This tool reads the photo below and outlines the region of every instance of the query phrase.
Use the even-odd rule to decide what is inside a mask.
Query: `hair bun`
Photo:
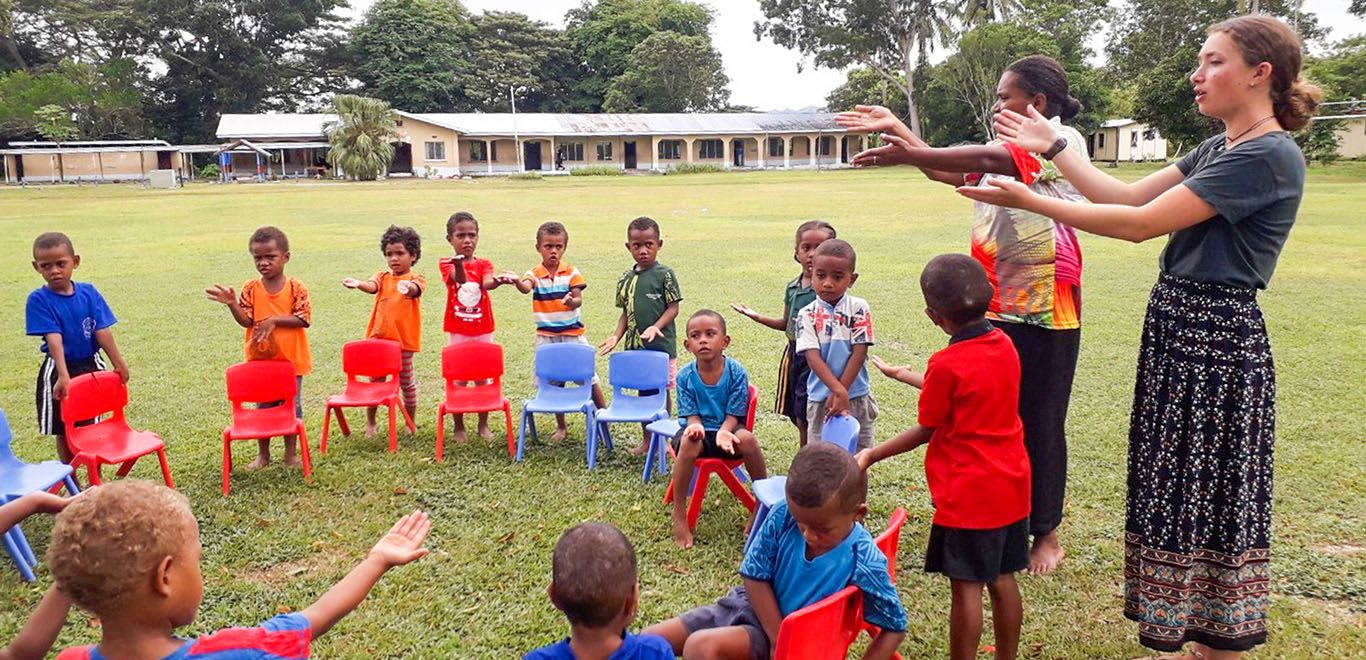
[[[1315,84],[1299,76],[1291,83],[1290,87],[1275,104],[1275,114],[1282,127],[1290,131],[1298,130],[1309,124],[1323,99],[1323,91]]]
[[[1060,111],[1060,119],[1067,120],[1072,118],[1080,113],[1084,106],[1079,100],[1069,95],[1066,101]]]

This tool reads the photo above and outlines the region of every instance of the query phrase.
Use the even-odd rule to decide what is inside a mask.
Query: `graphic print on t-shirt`
[[[457,303],[453,308],[452,313],[457,318],[464,321],[475,322],[479,321],[483,315],[483,311],[480,305],[482,298],[482,289],[478,283],[471,281],[466,281],[458,287],[456,298]]]

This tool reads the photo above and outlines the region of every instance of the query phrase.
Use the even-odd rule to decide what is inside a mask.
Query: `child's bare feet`
[[[493,439],[493,434],[487,423],[483,423],[481,422],[478,427],[478,434],[480,438],[486,441]]]
[[[302,468],[302,462],[296,454],[286,453],[282,461],[287,467],[296,468]]]
[[[631,455],[636,456],[644,456],[648,451],[652,438],[650,433],[647,432],[643,434],[642,442],[640,443],[630,451]]]
[[[567,435],[567,428],[563,426],[560,426],[550,435],[549,440],[552,442],[559,442],[565,439]]]
[[[452,436],[453,442],[463,445],[467,442],[466,432],[463,426],[457,426],[453,429]]]
[[[367,422],[365,429],[365,438],[369,439],[374,437],[376,433],[377,427],[376,422],[370,421],[372,422]]]
[[[1032,575],[1042,575],[1052,572],[1064,557],[1065,553],[1058,540],[1056,530],[1041,536],[1036,536],[1030,551],[1028,573]]]
[[[259,454],[255,460],[254,460],[244,468],[248,471],[254,471],[259,470],[270,464],[270,456],[267,454]]]
[[[694,546],[694,538],[692,530],[689,526],[685,515],[679,515],[676,513],[671,516],[673,525],[673,535],[675,544],[681,548],[688,549]]]

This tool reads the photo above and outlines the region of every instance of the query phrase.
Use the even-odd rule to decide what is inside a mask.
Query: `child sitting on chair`
[[[389,269],[378,272],[366,281],[347,277],[340,282],[346,288],[359,290],[375,296],[373,308],[365,334],[366,338],[391,339],[401,344],[401,365],[399,383],[404,405],[410,420],[415,419],[417,414],[417,384],[413,364],[415,353],[420,350],[421,328],[421,312],[420,297],[427,286],[425,277],[411,270],[421,256],[421,237],[413,228],[390,225],[381,237],[380,246]],[[376,431],[376,406],[367,408],[366,438],[373,437]]]
[[[552,581],[547,593],[554,606],[565,614],[570,623],[571,635],[559,642],[527,653],[522,660],[566,660],[589,659],[632,660],[673,660],[675,656],[668,642],[655,635],[630,635],[625,631],[636,617],[639,595],[636,554],[630,541],[614,526],[604,523],[584,523],[570,529],[561,536],[554,550],[552,564]]]
[[[1020,363],[1011,338],[984,318],[994,292],[983,266],[967,255],[949,254],[931,259],[920,279],[929,318],[950,336],[949,345],[931,357],[923,375],[897,370],[895,377],[913,385],[922,383],[917,424],[891,440],[857,454],[858,464],[865,470],[882,460],[929,443],[923,464],[935,509],[924,570],[943,574],[951,580],[952,594],[950,632],[951,658],[975,658],[982,630],[982,594],[984,587],[990,595],[997,658],[1016,657],[1022,617],[1021,596],[1013,574],[1029,565],[1028,523],[1031,504],[1031,471],[1018,410]]]
[[[763,523],[739,570],[744,583],[713,604],[703,606],[646,629],[643,633],[661,635],[685,658],[724,658],[769,660],[784,617],[854,584],[862,591],[864,621],[882,629],[866,650],[864,659],[890,658],[906,634],[907,616],[888,573],[887,561],[868,531],[859,522],[866,512],[867,479],[851,455],[833,444],[813,441],[799,451],[790,468],[786,488],[786,502],[775,506]]]
[[[693,533],[686,514],[689,487],[696,461],[700,458],[742,459],[751,478],[755,480],[766,478],[764,459],[755,435],[743,425],[749,411],[749,384],[746,370],[737,362],[723,354],[730,342],[725,320],[719,313],[708,308],[693,313],[686,325],[685,348],[695,356],[695,361],[685,366],[677,375],[678,409],[680,429],[672,440],[676,455],[672,474],[673,502],[672,517],[674,540],[679,547],[690,548],[693,544]]]
[[[97,487],[75,499],[56,519],[47,556],[56,587],[74,603],[100,619],[102,640],[98,645],[68,648],[58,655],[59,660],[193,658],[269,658],[273,660],[310,657],[310,642],[323,634],[361,603],[381,577],[391,568],[415,561],[428,553],[422,544],[431,526],[427,515],[419,510],[399,520],[350,573],[313,604],[299,612],[277,615],[257,627],[224,629],[192,640],[175,636],[175,629],[192,624],[202,599],[201,549],[198,525],[184,494],[151,482],[125,480]]]

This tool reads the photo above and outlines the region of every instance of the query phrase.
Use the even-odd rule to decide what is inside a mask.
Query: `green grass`
[[[418,358],[422,397],[419,434],[390,456],[381,440],[336,437],[327,457],[316,454],[313,483],[283,468],[234,475],[232,497],[219,496],[220,431],[226,419],[222,369],[241,359],[241,330],[201,290],[214,282],[237,286],[254,274],[246,251],[247,234],[259,224],[280,224],[289,234],[295,251],[287,272],[311,286],[315,315],[310,334],[316,372],[304,382],[310,436],[316,448],[323,398],[341,388],[339,346],[362,335],[371,298],[338,286],[342,276],[366,277],[384,266],[376,241],[389,222],[415,225],[429,240],[419,269],[436,282],[435,258],[446,254],[443,219],[456,209],[469,209],[483,221],[481,255],[519,273],[535,264],[534,229],[543,220],[563,220],[573,234],[568,256],[590,282],[583,315],[594,342],[613,328],[612,286],[631,261],[622,246],[626,221],[644,213],[661,221],[666,241],[660,258],[681,274],[685,311],[740,302],[777,314],[784,285],[797,270],[791,259],[792,232],[801,219],[829,218],[860,252],[857,292],[876,309],[880,356],[921,365],[946,339],[924,317],[916,283],[920,267],[934,254],[967,250],[968,203],[906,170],[726,174],[679,177],[562,177],[533,182],[499,180],[198,185],[173,192],[125,186],[0,189],[0,314],[11,326],[0,338],[0,402],[15,429],[17,453],[32,461],[52,457],[50,440],[36,435],[32,399],[37,343],[20,332],[24,296],[41,282],[28,266],[30,240],[41,231],[59,229],[71,234],[84,261],[76,277],[99,285],[120,319],[115,333],[132,369],[130,420],[165,437],[177,485],[192,501],[203,530],[205,601],[191,634],[305,607],[343,574],[398,515],[419,506],[433,513],[432,556],[388,575],[364,605],[315,646],[320,657],[506,657],[563,636],[566,624],[545,598],[551,548],[560,531],[582,520],[611,520],[633,540],[640,556],[641,626],[717,598],[736,581],[744,517],[725,489],[713,488],[690,553],[672,547],[660,481],[640,483],[640,460],[619,451],[590,473],[584,467],[581,427],[561,446],[529,445],[525,463],[510,465],[502,440],[448,447],[444,464],[432,462],[439,375],[439,287],[428,294],[424,350]],[[1359,298],[1366,285],[1366,163],[1311,168],[1306,198],[1271,289],[1261,296],[1280,370],[1272,633],[1257,658],[1366,655],[1366,449],[1356,415],[1366,408],[1365,320]],[[1070,418],[1071,476],[1063,538],[1070,556],[1055,576],[1022,579],[1026,607],[1022,651],[1028,657],[1131,657],[1143,654],[1120,603],[1126,432],[1140,324],[1162,240],[1138,246],[1087,236],[1084,242],[1086,323]],[[947,651],[948,584],[919,570],[931,512],[917,453],[879,467],[872,478],[870,528],[878,531],[897,505],[912,512],[903,537],[898,585],[912,622],[902,653],[909,657],[939,657]],[[769,409],[783,336],[730,313],[731,354],[746,365],[764,397],[757,430],[771,466],[783,473],[796,448],[795,431]],[[494,293],[499,339],[508,349],[506,389],[515,402],[528,395],[531,342],[529,300],[502,289]],[[7,566],[0,568],[0,640],[13,636],[51,579],[28,586]],[[911,389],[877,377],[880,439],[912,424],[916,395]],[[72,614],[60,644],[90,643],[99,637],[85,615]],[[48,519],[25,525],[37,552],[47,550]],[[156,462],[142,463],[133,475],[154,479]],[[620,427],[619,444],[633,445],[634,431]],[[1121,176],[1132,177],[1152,168],[1124,167]]]

